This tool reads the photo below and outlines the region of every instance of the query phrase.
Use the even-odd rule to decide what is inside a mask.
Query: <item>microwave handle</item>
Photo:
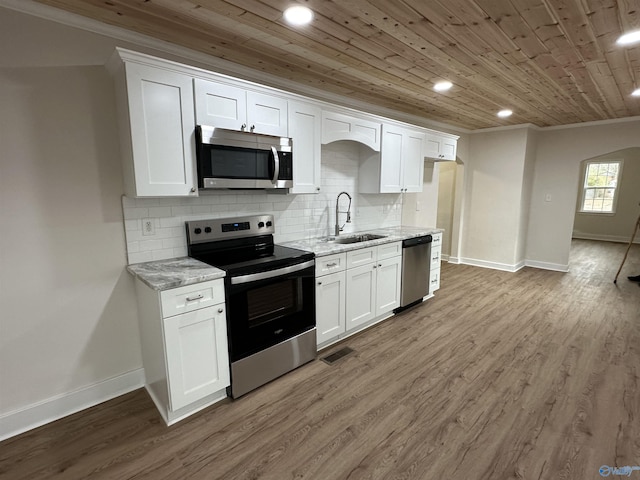
[[[274,166],[272,182],[275,185],[277,182],[279,177],[280,163],[277,149],[273,146],[271,146],[271,151],[273,156]]]

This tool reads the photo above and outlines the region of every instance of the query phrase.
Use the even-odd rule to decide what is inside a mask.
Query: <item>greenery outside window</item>
[[[609,160],[607,161],[591,161],[585,162],[584,178],[582,195],[580,208],[580,212],[591,213],[614,213],[618,194],[618,188],[622,167],[622,160]]]

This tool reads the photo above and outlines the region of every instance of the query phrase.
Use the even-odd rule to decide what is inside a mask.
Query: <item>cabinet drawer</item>
[[[335,272],[344,271],[346,267],[346,253],[337,254],[316,258],[316,277],[323,275],[329,274]]]
[[[431,234],[432,236],[432,248],[435,247],[440,247],[442,244],[442,232],[438,232],[440,233],[435,233]]]
[[[347,252],[346,257],[346,267],[351,268],[371,263],[376,261],[376,257],[377,247],[367,247],[369,248],[364,248]]]
[[[219,303],[224,303],[225,299],[224,292],[224,279],[220,279],[211,281],[204,282],[168,290],[161,292],[162,314],[164,318],[210,306]]]
[[[396,242],[380,245],[377,248],[377,260],[379,261],[401,255],[402,253],[402,242]]]
[[[440,271],[439,269],[435,269],[430,271],[430,276],[429,293],[431,293],[440,288]]]
[[[436,247],[432,245],[431,249],[430,268],[431,270],[435,269],[439,269],[441,265],[441,247],[439,246]]]

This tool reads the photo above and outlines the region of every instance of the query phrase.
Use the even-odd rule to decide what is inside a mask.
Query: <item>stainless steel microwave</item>
[[[236,189],[258,189],[291,188],[293,184],[292,143],[290,138],[251,133],[198,125],[195,131],[198,180],[199,189],[238,188]]]

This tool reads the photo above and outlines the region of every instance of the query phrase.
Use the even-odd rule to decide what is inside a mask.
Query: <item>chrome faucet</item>
[[[347,217],[346,218],[346,223],[351,223],[351,214],[350,210],[352,198],[347,192],[343,191],[343,192],[339,193],[336,200],[336,215],[335,234],[336,238],[342,230],[343,232],[344,224],[340,228],[339,221],[339,213],[346,213]],[[349,199],[349,203],[348,208],[346,212],[339,212],[339,199],[344,193]]]

